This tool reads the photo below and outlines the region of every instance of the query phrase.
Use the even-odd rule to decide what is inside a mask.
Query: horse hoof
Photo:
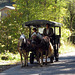
[[[21,68],[25,67],[23,66],[22,64]]]
[[[43,66],[45,64],[43,61]]]
[[[47,65],[47,63],[44,64]]]
[[[43,67],[43,65],[40,65],[40,67]]]
[[[22,66],[25,67],[26,67],[26,65]]]

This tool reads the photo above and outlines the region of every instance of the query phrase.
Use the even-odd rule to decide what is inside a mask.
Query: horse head
[[[23,33],[20,37],[20,41],[24,41],[25,44],[26,42],[26,38],[24,34]]]
[[[44,41],[49,42],[50,40],[51,39],[47,36],[45,36],[43,37]]]
[[[24,34],[22,34],[19,39],[19,45],[21,49],[25,47],[26,45],[26,38]]]

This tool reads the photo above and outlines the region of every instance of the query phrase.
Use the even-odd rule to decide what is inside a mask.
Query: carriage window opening
[[[55,31],[56,35],[59,35],[59,27],[56,27],[55,29],[56,33]]]
[[[44,28],[39,28],[38,31],[39,33],[43,34],[43,32]]]

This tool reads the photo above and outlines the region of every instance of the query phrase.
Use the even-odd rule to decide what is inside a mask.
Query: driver
[[[53,43],[53,38],[54,36],[53,29],[49,27],[49,24],[47,22],[46,27],[43,32],[43,36],[46,36],[50,37],[52,45]]]
[[[53,29],[49,27],[49,24],[47,22],[46,27],[43,32],[43,35],[46,36],[51,37],[53,34]]]

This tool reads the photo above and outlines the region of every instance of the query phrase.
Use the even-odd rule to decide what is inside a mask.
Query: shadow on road
[[[48,63],[48,65],[44,65],[43,67],[40,67],[39,64],[35,63],[36,64],[30,64],[28,65],[30,66],[21,68],[21,65],[16,66],[7,70],[0,74],[0,75],[4,75],[2,74],[7,75],[75,75],[75,56],[74,55],[72,56],[66,56],[60,57],[59,61],[57,62],[52,63]]]

